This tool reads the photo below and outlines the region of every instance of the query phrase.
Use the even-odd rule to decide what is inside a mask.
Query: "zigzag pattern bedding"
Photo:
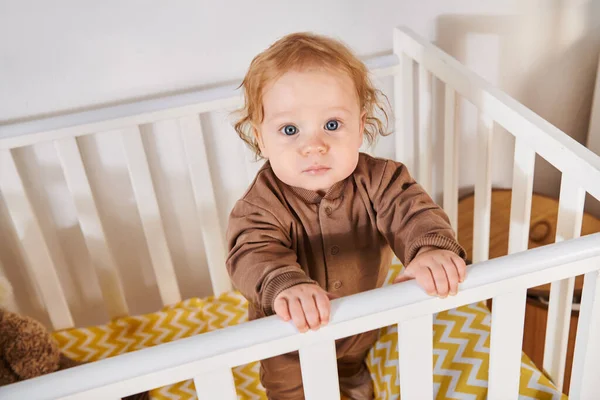
[[[59,331],[53,334],[61,349],[70,357],[84,361],[93,361],[241,323],[247,320],[247,302],[238,292],[230,292],[216,298],[192,298],[150,314],[118,318],[105,325]],[[483,303],[476,303],[434,315],[434,376],[436,399],[485,399],[487,395],[487,383],[491,314]],[[383,328],[378,341],[369,354],[368,363],[375,385],[377,400],[399,400],[398,360],[396,326]],[[523,353],[521,368],[520,399],[537,399],[559,400],[566,399]],[[259,363],[251,363],[233,369],[239,400],[267,400],[259,380]],[[179,399],[196,399],[194,383],[190,380],[155,389],[150,392],[152,400]],[[395,265],[389,270],[388,283],[400,271],[401,266]]]

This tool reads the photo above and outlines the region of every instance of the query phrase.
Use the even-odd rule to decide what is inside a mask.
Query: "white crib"
[[[432,399],[432,314],[486,299],[493,298],[488,399],[517,399],[526,296],[526,289],[552,281],[543,368],[559,388],[564,374],[574,276],[586,274],[575,349],[570,394],[573,399],[596,399],[600,388],[597,378],[600,361],[600,234],[579,237],[586,193],[600,200],[600,158],[455,60],[408,29],[394,29],[394,54],[368,60],[375,76],[392,78],[395,122],[395,158],[408,164],[426,189],[432,189],[432,115],[436,106],[431,96],[433,76],[444,85],[443,110],[443,205],[456,229],[458,212],[457,101],[462,98],[473,104],[479,111],[473,255],[468,277],[457,296],[445,299],[430,298],[412,282],[386,287],[334,301],[332,323],[319,331],[301,334],[275,316],[125,354],[0,388],[0,399],[115,399],[182,380],[193,379],[200,399],[237,399],[230,368],[299,349],[307,399],[339,399],[334,339],[385,326],[398,324],[402,399]],[[142,125],[171,120],[178,124],[185,151],[184,164],[189,174],[196,213],[199,220],[213,293],[219,294],[232,289],[224,266],[225,250],[222,228],[210,168],[216,165],[207,150],[199,115],[230,108],[241,101],[235,86],[221,86],[209,90],[0,126],[0,188],[10,224],[14,227],[32,282],[38,289],[53,329],[74,327],[74,320],[53,253],[55,242],[48,237],[45,222],[15,154],[19,149],[42,143],[53,144],[74,202],[77,217],[109,316],[127,315],[130,310],[103,218],[88,178],[94,167],[86,165],[79,146],[83,138],[115,130],[126,159],[133,196],[132,202],[137,208],[162,304],[172,304],[182,297],[155,189],[156,182],[145,151]],[[496,123],[515,137],[509,255],[488,261],[491,199],[492,131]],[[527,251],[535,157],[536,153],[562,172],[556,244]],[[258,168],[248,160],[248,177]]]

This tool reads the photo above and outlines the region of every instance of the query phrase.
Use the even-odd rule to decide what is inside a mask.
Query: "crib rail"
[[[211,88],[198,90],[187,93],[165,96],[155,99],[142,100],[120,105],[108,106],[88,111],[84,111],[5,124],[0,124],[0,149],[12,149],[42,142],[56,140],[67,137],[77,137],[104,131],[119,129],[125,126],[136,126],[162,120],[175,119],[239,106],[243,100],[237,83],[216,86]],[[396,72],[398,61],[395,55],[391,54],[369,58],[365,61],[370,71],[376,76],[388,76]]]
[[[469,276],[456,296],[443,299],[428,296],[412,281],[362,293],[333,301],[332,319],[329,325],[315,332],[297,333],[293,325],[271,317],[168,343],[103,360],[0,388],[0,399],[113,399],[188,379],[195,379],[199,394],[210,394],[209,398],[236,399],[231,372],[232,367],[296,350],[300,351],[302,367],[311,366],[303,375],[308,399],[339,397],[335,372],[335,352],[331,350],[336,339],[385,326],[399,324],[400,381],[403,398],[432,398],[432,315],[441,311],[483,300],[491,296],[498,298],[512,292],[581,274],[587,274],[578,332],[581,338],[574,357],[577,361],[572,388],[574,399],[589,398],[595,392],[595,378],[600,354],[596,339],[600,334],[600,233],[474,264],[468,272]],[[489,385],[489,398],[509,398],[502,387]],[[500,326],[492,326],[493,335],[508,333]],[[494,381],[500,370],[490,368],[490,383]]]

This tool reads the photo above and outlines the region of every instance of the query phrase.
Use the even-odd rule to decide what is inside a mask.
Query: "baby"
[[[365,136],[370,144],[377,136],[386,134],[384,122],[375,115],[378,111],[387,119],[380,92],[369,81],[367,68],[347,47],[332,39],[315,34],[297,33],[283,37],[253,60],[242,84],[246,101],[235,128],[240,137],[261,157],[267,160],[244,195],[235,205],[231,213],[227,232],[228,250],[227,267],[235,287],[249,300],[249,319],[276,314],[286,321],[292,321],[299,331],[315,330],[329,322],[331,299],[374,289],[383,285],[394,252],[406,268],[395,282],[413,279],[429,294],[442,297],[455,294],[465,277],[465,252],[457,242],[447,216],[399,162],[372,157],[359,151]],[[373,386],[365,361],[368,351],[377,339],[377,330],[336,341],[340,391],[350,399],[373,399]],[[269,399],[304,399],[298,352],[261,361],[261,380]]]

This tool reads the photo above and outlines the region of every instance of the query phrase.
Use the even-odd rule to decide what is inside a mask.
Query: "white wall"
[[[3,92],[0,108],[0,120],[23,117],[179,90],[214,82],[239,78],[254,55],[279,36],[291,31],[312,30],[336,36],[346,41],[360,54],[371,54],[389,50],[391,46],[390,30],[397,24],[407,24],[428,37],[435,38],[438,18],[448,15],[488,15],[511,14],[523,11],[522,1],[495,2],[467,1],[335,1],[285,1],[267,0],[258,2],[236,1],[122,1],[84,2],[67,0],[50,2],[3,0],[0,4],[0,52],[2,59],[0,74]]]
[[[600,1],[523,0],[489,1],[472,0],[384,1],[220,1],[107,1],[103,2],[0,0],[0,121],[7,122],[190,90],[219,82],[238,81],[254,55],[280,36],[292,31],[311,30],[344,39],[361,57],[390,52],[393,26],[406,25],[432,41],[578,140],[583,142],[587,131],[600,39]],[[92,167],[91,178],[97,187],[125,280],[133,288],[128,299],[135,303],[132,312],[147,312],[157,308],[157,297],[137,219],[127,220],[134,211],[122,155],[108,150],[114,138],[109,134],[81,140],[82,153]],[[65,266],[61,272],[78,323],[95,322],[95,312],[101,309],[97,285],[83,286],[91,274],[85,255],[81,253],[82,241],[71,202],[63,197],[67,192],[51,145],[41,145],[15,152],[28,182],[51,199],[40,201],[39,207],[53,227],[48,234],[57,244],[56,259]],[[149,138],[146,145],[166,219],[166,228],[185,296],[209,294],[202,251],[197,247],[197,229],[182,210],[194,209],[183,166],[179,163],[180,143],[172,139],[169,120],[146,128]],[[240,148],[226,113],[203,117],[211,160],[218,165],[211,173],[217,184],[220,222],[225,228],[228,211],[247,183],[239,162]],[[0,263],[13,281],[23,282],[21,293],[25,311],[42,318],[43,311],[35,288],[28,284],[10,232],[3,228],[0,244]],[[465,104],[462,133],[461,188],[470,192],[475,174],[474,142],[475,111]],[[509,187],[513,172],[503,159],[512,157],[512,140],[500,131],[494,147],[494,186]],[[553,195],[558,193],[559,175],[540,160],[534,190]],[[379,143],[376,154],[394,157],[389,137]],[[0,196],[0,227],[10,226],[3,214]],[[390,91],[390,81],[379,82],[383,90]],[[442,150],[437,140],[436,151]]]
[[[590,122],[586,146],[600,157],[600,62],[598,68],[594,92]],[[586,200],[587,210],[592,214],[600,217],[600,201],[593,199],[588,195]]]
[[[597,77],[594,92],[594,96],[592,106],[592,114],[590,122],[589,131],[587,142],[587,147],[591,150],[600,155],[600,64],[599,62]]]
[[[253,56],[282,34],[299,30],[311,30],[335,36],[345,41],[361,55],[366,56],[389,51],[391,47],[391,28],[404,23],[439,45],[575,138],[583,142],[586,134],[599,42],[600,2],[577,0],[429,1],[317,1],[287,2],[268,0],[259,2],[233,1],[124,1],[85,2],[64,0],[52,2],[0,0],[0,121],[12,120],[187,90],[213,83],[240,79]],[[556,176],[542,166],[542,174],[536,185],[537,190],[553,194],[557,191]],[[496,174],[499,184],[506,184],[506,170]],[[501,141],[502,154],[509,151],[509,144]],[[549,184],[540,178],[547,176],[553,179]],[[467,171],[465,183],[471,182]]]

